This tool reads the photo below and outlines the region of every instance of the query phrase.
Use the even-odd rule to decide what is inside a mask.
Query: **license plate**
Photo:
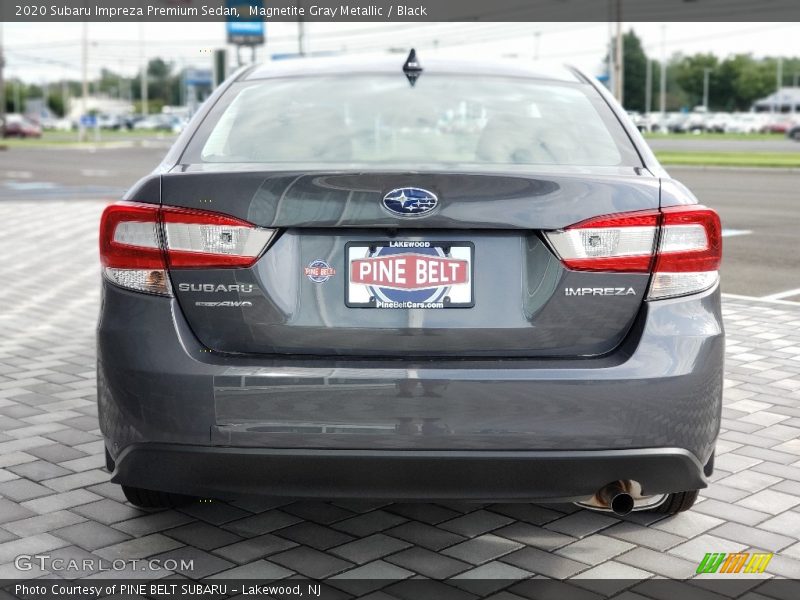
[[[407,309],[418,308],[426,309],[467,308],[474,306],[473,271],[474,245],[469,242],[452,242],[392,240],[376,242],[351,242],[346,245],[346,262],[348,271],[345,302],[346,306],[356,308]]]

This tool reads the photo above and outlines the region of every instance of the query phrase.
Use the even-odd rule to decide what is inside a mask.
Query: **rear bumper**
[[[633,479],[642,483],[646,494],[706,487],[702,467],[712,454],[720,426],[724,343],[718,288],[696,296],[649,303],[626,341],[611,355],[594,359],[432,360],[219,356],[199,345],[174,300],[123,291],[106,283],[98,333],[98,397],[100,422],[108,450],[117,463],[113,481],[135,486],[203,495],[249,493],[312,496],[346,496],[552,499],[588,496],[615,479]]]
[[[129,485],[193,495],[223,498],[251,494],[291,497],[360,498],[395,500],[440,500],[573,501],[587,498],[606,484],[621,479],[637,480],[647,495],[706,487],[702,464],[689,451],[673,448],[626,450],[545,452],[522,451],[439,451],[303,450],[207,447],[160,444],[135,444],[127,448],[118,458],[112,481]]]

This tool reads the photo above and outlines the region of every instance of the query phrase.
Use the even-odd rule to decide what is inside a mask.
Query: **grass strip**
[[[762,167],[785,168],[800,168],[800,147],[798,152],[700,152],[674,151],[659,151],[655,152],[658,159],[665,165],[723,166],[730,167]]]

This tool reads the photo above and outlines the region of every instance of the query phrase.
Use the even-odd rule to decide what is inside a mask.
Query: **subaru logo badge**
[[[394,189],[388,192],[383,198],[382,204],[387,211],[394,215],[404,217],[418,217],[429,213],[435,209],[438,203],[437,196],[431,192],[422,188],[410,187],[403,187]]]

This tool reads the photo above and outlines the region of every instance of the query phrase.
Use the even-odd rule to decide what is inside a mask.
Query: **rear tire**
[[[698,498],[699,490],[673,493],[669,494],[664,502],[658,506],[646,511],[651,513],[673,515],[686,511],[692,508]],[[715,452],[712,453],[703,469],[706,477],[710,477],[713,473],[715,460]]]
[[[691,509],[697,500],[699,493],[698,489],[690,491],[673,493],[668,494],[667,498],[663,503],[656,507],[647,511],[651,513],[659,514],[674,515]]]
[[[157,491],[123,485],[122,490],[125,496],[130,503],[138,507],[145,508],[174,508],[188,504],[195,500],[195,497],[165,492]]]

